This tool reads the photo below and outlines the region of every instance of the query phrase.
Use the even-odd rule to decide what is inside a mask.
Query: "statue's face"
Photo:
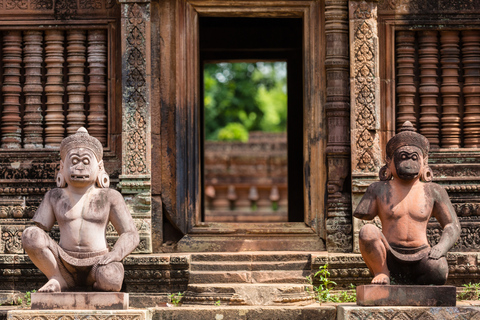
[[[396,174],[400,179],[405,180],[412,180],[420,177],[421,171],[423,167],[423,158],[422,151],[418,147],[410,146],[405,146],[398,149],[394,152],[393,159]]]
[[[74,148],[67,153],[65,157],[65,162],[63,163],[64,169],[64,174],[67,184],[76,187],[85,187],[94,184],[96,180],[97,176],[99,172],[99,164],[94,154],[91,150],[84,148]]]

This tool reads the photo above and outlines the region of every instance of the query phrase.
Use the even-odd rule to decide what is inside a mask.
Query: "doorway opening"
[[[303,123],[303,18],[237,18],[199,17],[199,36],[201,79],[200,118],[202,131],[201,147],[202,222],[304,222]]]

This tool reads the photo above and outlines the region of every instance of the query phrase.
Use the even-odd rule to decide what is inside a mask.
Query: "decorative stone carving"
[[[2,226],[2,242],[4,246],[4,253],[10,254],[17,253],[23,253],[21,238],[23,230],[24,230],[24,226],[13,226],[7,225],[9,226]]]
[[[25,83],[23,90],[25,97],[25,109],[23,118],[24,126],[24,148],[43,148],[42,107],[42,98],[43,88],[41,80],[42,76],[43,49],[42,45],[43,37],[43,31],[38,31],[28,30],[24,32],[24,43]]]
[[[86,51],[85,40],[86,42],[86,34],[85,30],[73,29],[67,31],[67,52],[68,80],[66,88],[68,97],[67,108],[67,135],[73,135],[80,127],[84,127],[86,118],[85,113],[85,93],[86,89],[85,82],[85,73]]]
[[[2,84],[3,99],[1,125],[2,136],[1,139],[1,148],[20,148],[21,143],[20,110],[20,95],[22,91],[20,83],[22,56],[22,35],[21,31],[6,31],[3,36],[2,60],[3,64],[3,86]],[[7,1],[7,9],[9,4]]]

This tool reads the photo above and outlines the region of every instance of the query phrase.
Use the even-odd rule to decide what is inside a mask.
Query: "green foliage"
[[[184,293],[179,292],[175,294],[175,293],[170,294],[169,297],[172,304],[176,307],[181,303],[182,298],[184,294]]]
[[[315,292],[316,299],[319,303],[326,302],[340,303],[345,302],[356,302],[356,297],[355,286],[351,283],[349,291],[342,291],[336,294],[335,295],[332,291],[337,284],[333,281],[329,279],[330,273],[328,270],[328,264],[326,264],[318,268],[320,270],[315,273],[313,278],[310,275],[306,280],[312,285]],[[317,278],[320,284],[318,287],[313,284],[313,279],[314,278]]]
[[[215,306],[221,306],[221,300],[217,300],[215,303]]]
[[[463,285],[463,290],[457,294],[457,299],[460,300],[480,300],[480,283],[469,283]]]
[[[228,140],[245,141],[245,132],[256,131],[281,132],[286,131],[287,113],[286,62],[259,62],[255,63],[228,63],[206,64],[204,68],[204,104],[205,140]]]
[[[33,291],[28,291],[26,292],[24,297],[25,299],[26,305],[29,306],[31,305],[31,294],[36,292],[36,290],[31,290]]]

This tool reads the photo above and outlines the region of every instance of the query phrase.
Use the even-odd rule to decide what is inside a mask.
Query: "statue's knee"
[[[95,278],[95,283],[94,288],[98,290],[105,291],[111,291],[116,292],[120,291],[122,286],[124,275],[124,268],[122,262],[113,262],[106,265],[99,266],[96,271]]]
[[[375,225],[371,224],[365,224],[361,229],[359,233],[359,240],[362,242],[371,242],[380,240],[381,234],[380,236],[380,231]]]
[[[29,227],[22,232],[22,244],[25,251],[28,251],[42,249],[47,248],[48,244],[45,238],[45,232],[41,229],[35,226],[31,226],[33,227]]]
[[[448,264],[446,259],[447,258],[443,257],[437,260],[432,259],[428,259],[424,260],[423,266],[420,268],[423,274],[420,278],[422,282],[419,284],[434,285],[443,285],[446,283],[448,275]]]

